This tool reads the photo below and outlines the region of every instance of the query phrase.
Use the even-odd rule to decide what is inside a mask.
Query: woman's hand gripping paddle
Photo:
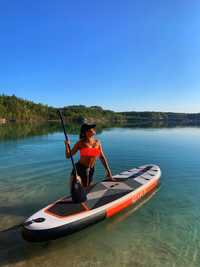
[[[65,137],[66,142],[65,142],[68,147],[70,155],[70,157],[72,164],[74,172],[74,176],[75,176],[73,181],[72,182],[71,191],[71,195],[73,202],[78,203],[85,202],[87,199],[86,193],[82,185],[81,179],[78,175],[75,163],[72,155],[70,146],[69,141],[68,135],[67,135],[66,131],[62,114],[60,110],[58,110],[58,112],[61,122],[63,130]]]

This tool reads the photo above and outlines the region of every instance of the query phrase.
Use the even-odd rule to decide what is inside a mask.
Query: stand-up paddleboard
[[[97,222],[110,217],[139,200],[158,185],[161,174],[160,168],[155,165],[145,165],[143,166],[125,171],[117,175],[113,176],[116,181],[103,181],[90,186],[87,193],[87,201],[83,203],[73,203],[71,197],[65,197],[42,209],[34,214],[25,221],[22,232],[24,238],[29,241],[42,241],[54,239],[72,233]]]

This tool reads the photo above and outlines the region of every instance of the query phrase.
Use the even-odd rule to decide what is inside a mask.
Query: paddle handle
[[[65,139],[67,142],[69,141],[69,137],[68,136],[65,128],[64,121],[61,111],[62,110],[58,110],[59,118],[60,116],[61,123],[65,137]],[[76,179],[77,177],[77,171],[74,161],[71,150],[69,143],[68,142],[67,144],[69,151],[70,157],[73,167],[75,175]]]

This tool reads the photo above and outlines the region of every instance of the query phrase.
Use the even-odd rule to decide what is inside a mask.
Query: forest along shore
[[[100,125],[119,124],[134,124],[143,126],[144,125],[153,124],[154,126],[158,125],[167,125],[171,126],[182,125],[188,126],[189,125],[200,125],[200,113],[187,114],[187,113],[159,112],[148,111],[140,112],[135,111],[123,112],[117,112],[110,110],[106,110],[99,106],[89,106],[89,107],[82,105],[74,105],[70,106],[65,106],[60,108],[63,109],[63,114],[67,123],[82,123],[86,121],[90,123],[96,123]],[[31,101],[26,100],[19,98],[14,95],[10,96],[6,95],[0,95],[0,124],[29,122],[32,123],[55,121],[59,121],[57,112],[57,108],[46,105],[40,103],[38,104]]]

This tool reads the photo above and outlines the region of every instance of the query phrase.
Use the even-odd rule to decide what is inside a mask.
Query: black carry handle
[[[68,134],[67,136],[66,130],[64,124],[64,122],[62,114],[60,110],[58,110],[58,113],[60,118],[64,133],[66,141],[69,141]],[[70,157],[73,167],[76,179],[77,179],[77,172],[73,157],[71,151],[70,145],[67,143],[67,145],[69,149]]]

